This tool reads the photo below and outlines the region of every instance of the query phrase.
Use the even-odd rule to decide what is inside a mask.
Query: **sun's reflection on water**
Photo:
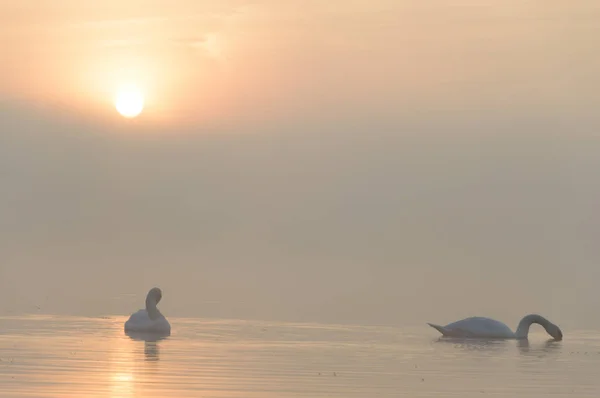
[[[108,367],[110,370],[110,389],[111,397],[116,398],[126,398],[136,396],[136,390],[135,386],[136,382],[135,367],[133,365],[135,357],[131,343],[128,339],[123,338],[122,334],[117,331],[116,324],[114,329],[111,334],[112,340],[114,344],[114,348],[111,352]]]
[[[164,334],[129,332],[121,332],[115,338],[118,342],[118,346],[116,352],[111,361],[113,372],[112,382],[113,386],[112,391],[113,397],[130,397],[137,396],[136,393],[144,393],[148,385],[156,375],[159,369],[158,364],[160,357],[160,341],[165,340],[169,336]]]
[[[561,342],[544,341],[537,336],[530,342],[500,341],[433,341],[419,329],[409,333],[395,328],[310,326],[280,323],[265,325],[254,322],[179,319],[176,337],[124,334],[122,318],[107,319],[63,317],[39,318],[0,319],[0,398],[73,398],[77,397],[106,398],[183,398],[200,396],[214,398],[300,398],[334,396],[349,398],[362,398],[366,396],[396,397],[400,390],[411,396],[429,397],[442,396],[480,397],[481,391],[513,396],[542,398],[555,391],[575,392],[578,397],[598,397],[600,389],[594,370],[600,365],[600,341],[595,334],[573,335]]]
[[[112,376],[111,391],[112,397],[119,398],[131,397],[135,396],[134,379],[131,374],[117,373]]]

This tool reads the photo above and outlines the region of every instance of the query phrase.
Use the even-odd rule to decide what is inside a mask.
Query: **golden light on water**
[[[109,379],[108,383],[110,390],[111,397],[132,397],[136,396],[136,386],[135,367],[136,359],[132,349],[135,345],[131,340],[121,334],[120,326],[115,322],[115,327],[112,331],[111,336],[113,340],[114,349],[110,350],[110,355],[107,367]]]

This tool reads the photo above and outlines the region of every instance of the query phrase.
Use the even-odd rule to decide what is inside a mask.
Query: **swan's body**
[[[501,322],[489,318],[481,317],[471,317],[443,326],[427,323],[432,327],[439,331],[445,337],[468,338],[503,339],[527,339],[530,326],[535,323],[540,324],[546,331],[551,336],[556,340],[562,340],[562,332],[560,328],[543,317],[535,314],[531,314],[524,317],[519,323],[516,332],[513,332],[508,326]]]
[[[139,332],[163,334],[170,334],[171,327],[168,321],[160,312],[157,307],[158,302],[162,299],[162,291],[158,288],[152,288],[149,292],[146,298],[146,308],[133,313],[125,323],[124,328],[126,332]]]

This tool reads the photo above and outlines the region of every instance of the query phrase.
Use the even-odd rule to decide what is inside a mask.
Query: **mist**
[[[60,92],[49,101],[20,94],[17,82],[4,78],[0,109],[0,253],[0,314],[40,313],[84,315],[126,315],[142,306],[145,293],[154,285],[163,289],[162,312],[171,316],[213,317],[318,322],[404,325],[429,321],[441,323],[472,315],[486,315],[513,325],[526,313],[540,313],[567,328],[599,326],[597,278],[600,188],[595,182],[600,168],[597,104],[600,85],[597,74],[600,58],[591,40],[600,32],[586,17],[597,10],[591,3],[576,10],[528,2],[532,9],[514,10],[512,30],[500,23],[503,7],[453,9],[448,17],[392,9],[392,15],[414,21],[401,33],[391,17],[374,13],[359,22],[360,7],[340,14],[321,12],[312,29],[300,30],[302,19],[286,9],[270,8],[245,29],[256,34],[258,57],[236,53],[239,60],[248,59],[235,90],[226,90],[225,106],[212,121],[193,121],[202,108],[192,90],[184,96],[185,124],[124,124],[67,106]],[[295,38],[284,63],[281,40],[259,42],[265,31]],[[356,25],[364,27],[362,40],[378,43],[369,55],[356,37]],[[465,27],[445,36],[444,23]],[[327,29],[334,20],[341,25],[338,30]]]

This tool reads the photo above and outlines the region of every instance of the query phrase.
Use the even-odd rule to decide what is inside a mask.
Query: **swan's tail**
[[[426,323],[430,326],[438,331],[443,335],[445,336],[448,335],[448,331],[442,326],[430,323]]]

